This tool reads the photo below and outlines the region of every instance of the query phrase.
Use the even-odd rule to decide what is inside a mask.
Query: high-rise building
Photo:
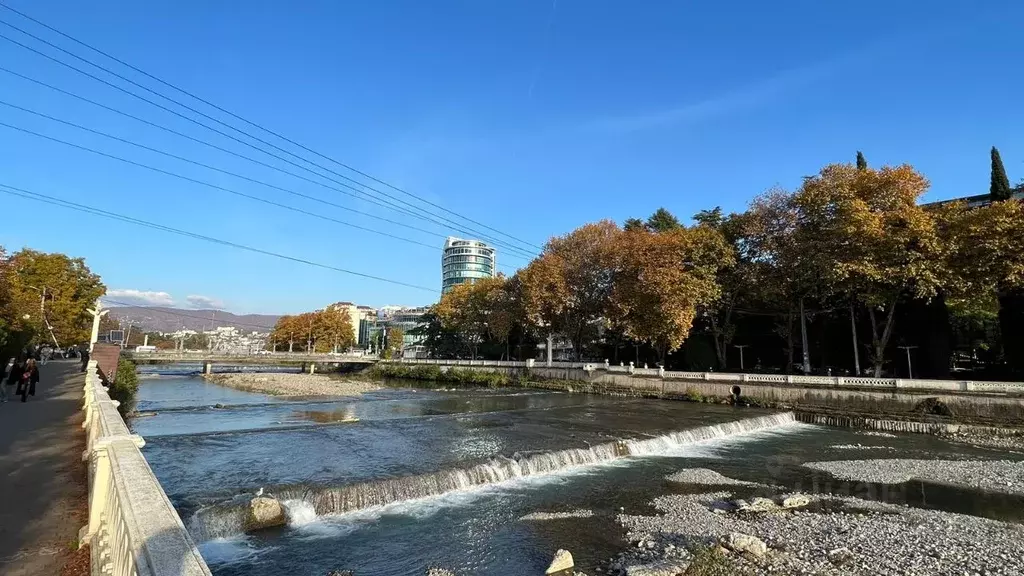
[[[454,286],[467,282],[474,282],[479,279],[494,277],[496,273],[496,250],[483,242],[476,240],[470,240],[448,237],[443,250],[442,261],[442,293],[446,293]]]

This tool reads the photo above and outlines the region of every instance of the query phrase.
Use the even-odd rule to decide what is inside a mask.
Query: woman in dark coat
[[[17,393],[21,393],[22,402],[26,402],[28,394],[34,396],[36,384],[39,380],[39,373],[35,358],[29,358],[25,363],[18,385]]]

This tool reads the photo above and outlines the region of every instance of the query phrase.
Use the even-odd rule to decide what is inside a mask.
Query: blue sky
[[[1024,5],[1018,2],[685,2],[413,0],[281,2],[2,0],[11,6],[333,158],[536,246],[589,221],[646,216],[661,205],[684,218],[710,206],[741,211],[753,196],[775,186],[791,188],[829,162],[850,161],[860,148],[872,165],[911,162],[933,182],[928,200],[987,192],[990,146],[999,146],[1012,182],[1024,179],[1024,150],[1020,27]],[[353,224],[400,235],[437,248],[408,244],[262,204],[0,127],[0,182],[274,252],[435,289],[440,287],[440,248],[449,230],[238,159],[0,72],[0,99],[311,196],[428,230],[428,234],[338,209],[118,143],[0,105],[0,121]],[[212,301],[236,312],[294,313],[343,299],[370,305],[432,303],[438,294],[289,262],[6,196],[0,244],[13,251],[24,246],[82,256],[122,298],[188,306]],[[129,113],[293,171],[298,170],[95,82],[0,39],[0,65]],[[100,58],[2,9],[1,19],[91,58]],[[68,58],[1,24],[0,33],[54,55]],[[506,274],[526,263],[498,248]],[[147,79],[119,67],[117,71],[141,83]]]

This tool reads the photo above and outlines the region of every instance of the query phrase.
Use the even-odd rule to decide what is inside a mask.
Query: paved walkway
[[[85,440],[81,411],[84,376],[80,371],[80,362],[73,360],[57,360],[40,367],[40,380],[34,397],[30,396],[27,403],[21,403],[20,397],[12,397],[8,403],[0,405],[0,574],[7,576],[41,576],[58,575],[67,556],[77,545],[78,530],[86,523],[87,486],[85,465],[81,460]],[[7,388],[12,394],[15,386]]]

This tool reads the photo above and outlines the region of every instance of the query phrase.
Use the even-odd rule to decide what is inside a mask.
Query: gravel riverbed
[[[644,570],[669,563],[678,568],[660,574],[683,574],[690,564],[702,564],[700,574],[771,574],[833,576],[845,575],[924,576],[954,575],[1005,576],[1024,574],[1024,526],[975,517],[839,497],[823,497],[802,508],[752,512],[730,510],[728,491],[693,495],[670,495],[657,498],[652,504],[661,514],[654,516],[619,515],[618,521],[627,529],[627,537],[635,546],[608,565],[608,574],[645,574]]]
[[[731,485],[756,486],[759,484],[733,479],[712,470],[704,468],[688,468],[667,476],[665,479],[671,482],[709,486],[727,486]]]
[[[880,459],[876,460],[855,460],[805,463],[806,467],[827,472],[840,479],[861,482],[874,482],[890,484],[902,483],[914,479],[952,484],[993,491],[1017,494],[1024,494],[1024,463],[1004,460],[995,461],[916,460],[906,459]]]
[[[277,373],[234,373],[205,375],[206,379],[217,384],[245,391],[261,393],[278,396],[356,396],[366,392],[378,389],[378,385],[368,382],[348,381],[331,378],[325,375]]]

